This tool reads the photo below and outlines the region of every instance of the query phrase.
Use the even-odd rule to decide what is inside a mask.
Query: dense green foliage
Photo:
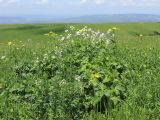
[[[69,25],[1,25],[0,34],[1,46],[0,73],[0,118],[3,120],[14,120],[43,119],[41,120],[50,119],[48,120],[56,119],[60,120],[67,119],[84,119],[91,120],[95,119],[100,120],[108,119],[123,120],[156,120],[160,119],[160,54],[159,45],[160,47],[159,23],[137,23],[133,24],[116,24],[120,30],[116,31],[114,30],[118,28],[108,29],[114,26],[113,24],[99,25],[89,25],[92,29],[81,27],[85,25],[78,25],[74,28]],[[65,30],[69,28],[69,32]],[[52,30],[54,32],[47,33]]]

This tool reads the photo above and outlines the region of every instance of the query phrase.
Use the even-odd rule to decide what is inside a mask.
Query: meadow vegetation
[[[86,120],[160,120],[160,23],[128,23],[126,24],[48,24],[26,25],[0,25],[0,119],[5,120],[64,120],[62,119],[71,120],[81,119]]]

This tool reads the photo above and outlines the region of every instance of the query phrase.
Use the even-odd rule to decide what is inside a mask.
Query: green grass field
[[[0,119],[5,120],[61,120],[65,119],[69,120],[74,119],[97,120],[160,120],[160,23],[118,23],[116,24],[42,24],[18,25],[0,25],[0,108]],[[89,31],[89,35],[92,37],[89,30],[80,30],[85,26],[89,26],[94,31],[99,30],[102,34],[98,36],[103,38],[98,43],[96,42],[100,39],[95,37],[86,39],[75,34],[85,34]],[[71,25],[75,26],[75,30],[71,32],[73,37],[63,41],[58,39],[67,36],[66,29],[70,29]],[[105,37],[103,36],[103,32],[106,33],[109,28],[117,27],[119,30],[110,34]],[[57,35],[54,36],[47,36],[43,35],[51,31]],[[109,45],[104,42],[109,41]],[[11,45],[7,44],[11,41]],[[113,33],[115,37],[112,36]]]

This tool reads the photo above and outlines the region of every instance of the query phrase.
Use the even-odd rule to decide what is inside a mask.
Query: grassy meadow
[[[17,25],[0,25],[0,120],[62,120],[73,120],[80,119],[85,120],[160,120],[160,23],[118,23],[116,24],[31,24],[25,25],[21,24]]]

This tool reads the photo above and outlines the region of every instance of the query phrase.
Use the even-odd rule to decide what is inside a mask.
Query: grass
[[[95,30],[99,30],[105,32],[110,28],[115,26],[120,29],[116,35],[116,49],[113,51],[112,46],[107,47],[100,43],[100,46],[90,46],[90,41],[89,43],[80,39],[74,38],[75,43],[69,42],[59,42],[58,38],[51,38],[43,35],[51,31],[59,35],[65,35],[65,30],[69,28],[70,24],[47,24],[25,25],[0,25],[0,56],[6,56],[5,59],[0,58],[0,117],[2,120],[6,120],[47,119],[82,119],[91,120],[95,119],[122,120],[156,120],[160,119],[160,48],[160,23],[128,23],[124,24],[119,23],[115,24],[85,24]],[[104,80],[103,76],[110,75],[110,85],[108,87],[114,92],[107,98],[109,106],[106,114],[103,113],[103,109],[99,112],[94,109],[86,111],[82,110],[83,103],[79,101],[87,102],[80,99],[81,97],[93,92],[92,90],[99,89],[99,85],[105,86],[100,82],[91,89],[87,89],[85,85],[95,84],[92,79],[97,81],[100,79]],[[122,94],[115,95],[115,89],[120,86],[125,88],[125,91],[118,90]],[[105,103],[100,97],[96,98],[94,94],[89,96],[95,101],[98,99],[101,103]],[[77,82],[74,77],[76,75],[81,76],[81,83]],[[75,28],[80,28],[85,25],[80,24],[74,24]],[[55,53],[63,50],[63,57]],[[13,47],[7,45],[10,41],[16,45]],[[113,97],[117,99],[118,97],[118,104],[114,104]],[[119,74],[119,70],[123,69],[121,76],[116,76]],[[125,96],[125,99],[119,99],[120,95]],[[139,37],[141,33],[144,37]],[[104,93],[100,90],[101,94]],[[38,60],[38,64],[35,62]],[[92,76],[91,78],[86,76]],[[90,103],[95,107],[94,104]],[[117,78],[119,82],[117,83]]]

